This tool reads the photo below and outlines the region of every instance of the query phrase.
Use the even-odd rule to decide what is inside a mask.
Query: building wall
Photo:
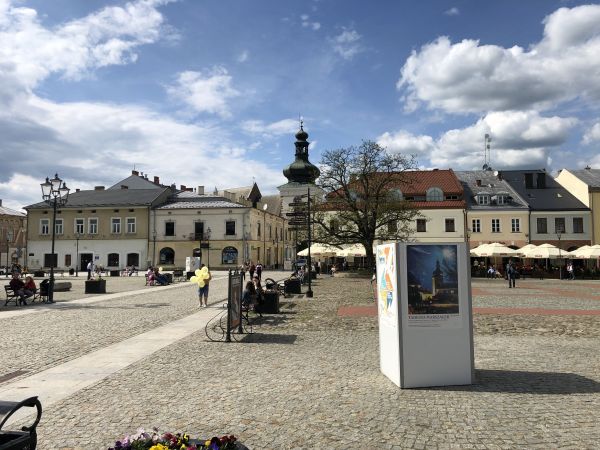
[[[516,210],[512,211],[502,210],[486,211],[488,210],[467,210],[467,227],[469,230],[469,240],[470,248],[474,248],[482,244],[497,242],[510,246],[522,247],[529,242],[529,210]],[[492,232],[492,219],[500,219],[500,233]],[[520,223],[520,232],[512,232],[512,219],[519,219]],[[473,231],[473,219],[479,219],[481,231],[478,233]]]
[[[55,251],[58,259],[57,270],[66,270],[70,268],[81,267],[79,255],[84,253],[93,254],[94,262],[107,268],[120,269],[126,267],[126,254],[136,252],[139,256],[139,262],[142,267],[147,260],[148,214],[149,207],[137,207],[115,207],[71,209],[62,209],[57,212],[56,220],[63,219],[63,231],[55,235]],[[28,211],[27,232],[27,259],[25,264],[31,268],[44,268],[44,254],[51,254],[52,224],[52,209],[48,208],[44,210],[34,209]],[[75,218],[84,220],[84,231],[78,242],[75,235]],[[121,218],[121,233],[113,233],[111,229],[111,218]],[[89,218],[98,218],[98,232],[94,234],[89,233]],[[111,252],[119,255],[119,266],[108,266],[108,256]],[[128,233],[126,218],[136,218],[136,228],[135,233]],[[49,224],[49,231],[47,235],[41,234],[40,219],[47,219]],[[67,265],[69,254],[71,258],[71,264]]]
[[[465,242],[465,233],[464,210],[460,209],[433,209],[431,210],[421,210],[422,218],[427,219],[426,232],[417,232],[416,219],[413,223],[412,232],[410,239],[419,242]],[[445,232],[445,219],[454,219],[455,227],[455,232]]]
[[[563,169],[555,179],[560,184],[579,200],[587,206],[590,207],[589,188],[587,184],[566,169]]]
[[[591,192],[589,195],[590,199],[590,203],[592,227],[593,231],[592,240],[594,245],[600,244],[600,192]]]
[[[591,227],[591,215],[590,211],[532,211],[530,218],[530,235],[531,243],[538,245],[544,243],[558,244],[559,240],[556,232],[554,219],[558,217],[565,218],[566,232],[560,235],[561,247],[565,249],[575,246],[587,245],[591,243],[592,232]],[[573,233],[573,217],[583,217],[583,233]],[[537,228],[537,218],[547,218],[547,233],[538,233]]]
[[[4,214],[0,214],[0,266],[10,266],[14,263],[24,264],[26,240],[25,234],[26,220],[25,216],[19,216]],[[8,239],[11,235],[12,239]]]

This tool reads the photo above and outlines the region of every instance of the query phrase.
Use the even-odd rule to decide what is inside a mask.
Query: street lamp
[[[78,232],[75,233],[76,243],[76,266],[75,271],[76,277],[78,277],[78,273],[79,259],[78,245],[80,237],[80,233]]]
[[[208,226],[207,231],[205,234],[205,238],[207,242],[207,267],[211,268],[210,267],[210,246],[211,228],[209,227]]]
[[[64,206],[67,202],[70,189],[66,185],[66,183],[55,174],[54,178],[50,180],[47,177],[44,183],[41,183],[42,197],[45,202],[53,207],[52,234],[50,269],[50,276],[48,288],[48,302],[53,304],[54,276],[54,269],[57,264],[57,258],[54,251],[55,247],[56,215],[58,205],[59,206]]]
[[[263,213],[264,211],[263,218],[263,264],[266,264],[266,213],[268,208],[268,204],[264,204],[263,207]]]
[[[9,271],[9,257],[10,249],[9,244],[10,246],[10,241],[12,241],[13,235],[12,231],[7,231],[6,236],[6,248],[7,254],[6,273],[6,277],[8,277]]]
[[[560,229],[558,229],[556,233],[558,241],[559,257],[559,279],[562,280],[562,264],[561,245],[561,240],[562,230]]]
[[[155,265],[155,261],[156,245],[156,239],[157,233],[155,229],[152,231],[153,241],[153,250],[152,267],[156,266]]]

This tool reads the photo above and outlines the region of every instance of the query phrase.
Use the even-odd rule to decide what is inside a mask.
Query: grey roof
[[[27,215],[23,213],[13,209],[3,206],[0,205],[0,215],[16,216],[20,217],[24,217]]]
[[[260,209],[262,209],[263,205],[267,204],[267,212],[276,215],[280,216],[282,211],[282,198],[278,195],[268,195],[262,197],[261,200],[262,206],[261,204]]]
[[[191,209],[214,208],[245,208],[245,206],[238,203],[233,202],[226,198],[221,196],[207,195],[199,195],[195,192],[183,191],[176,194],[170,197],[167,202],[156,207],[156,209]]]
[[[63,208],[83,208],[96,207],[119,206],[149,206],[163,194],[170,190],[167,188],[163,188],[159,190],[151,189],[129,189],[87,190],[70,193],[68,199],[67,203]],[[41,202],[24,207],[26,209],[43,209],[50,208],[48,204],[44,202]]]
[[[553,211],[562,210],[566,211],[571,210],[589,210],[589,208],[570,193],[544,170],[509,170],[500,172],[502,177],[529,205],[531,210],[544,210]],[[525,174],[532,174],[534,187],[537,183],[537,177],[545,177],[545,188],[527,188],[525,182]]]
[[[510,185],[504,180],[497,177],[494,172],[482,170],[477,170],[473,171],[456,171],[455,174],[461,182],[464,189],[468,209],[483,210],[518,209],[528,209],[528,205]],[[485,193],[494,196],[500,194],[506,194],[509,198],[504,205],[481,205],[476,202],[476,195]],[[480,186],[477,185],[477,180],[480,180]]]
[[[109,188],[108,189],[112,190],[117,189],[117,190],[122,188],[123,185],[130,189],[164,189],[165,186],[158,185],[138,175],[133,174],[128,177],[118,182]]]
[[[567,169],[570,173],[574,175],[585,183],[592,188],[600,188],[600,169],[596,169],[586,168],[587,169],[575,170]]]

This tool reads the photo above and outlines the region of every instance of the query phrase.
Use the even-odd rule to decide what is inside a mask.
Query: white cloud
[[[207,113],[216,114],[224,118],[230,117],[231,113],[229,109],[228,100],[239,96],[241,93],[232,87],[232,78],[224,67],[216,66],[206,72],[188,71],[179,73],[175,84],[167,87],[167,92],[174,98],[185,103],[195,111],[201,113]]]
[[[588,145],[596,142],[600,142],[600,122],[598,122],[585,132],[582,142],[583,144]]]
[[[309,20],[310,16],[306,14],[304,14],[300,16],[302,22],[302,26],[306,28],[310,28],[315,31],[319,30],[321,28],[321,24],[318,22],[312,22]]]
[[[355,30],[344,29],[340,34],[329,39],[331,44],[335,53],[336,53],[346,60],[351,60],[359,53],[363,51],[361,40],[362,36]]]
[[[291,135],[298,129],[299,125],[298,120],[294,119],[283,119],[276,122],[270,123],[266,123],[261,120],[250,120],[242,122],[242,129],[247,133],[254,135],[259,135],[266,138],[289,134]]]
[[[404,130],[393,133],[386,132],[377,139],[379,143],[394,152],[414,154],[421,160],[429,160],[435,167],[451,167],[457,169],[471,169],[481,167],[484,161],[483,157],[484,135],[489,133],[492,137],[491,150],[491,163],[496,168],[536,167],[545,167],[548,162],[550,149],[564,144],[571,129],[578,123],[576,119],[556,117],[541,117],[538,112],[511,111],[490,113],[469,127],[447,131],[436,140],[426,135],[416,136]]]
[[[545,18],[544,38],[527,49],[517,46],[506,48],[495,45],[480,45],[479,41],[466,39],[453,45],[447,37],[441,37],[412,53],[403,66],[397,88],[402,91],[407,110],[413,110],[421,104],[454,113],[511,110],[546,109],[565,101],[581,98],[587,101],[600,101],[600,85],[592,74],[600,72],[600,5],[586,5],[568,9],[563,7]]]
[[[452,7],[443,13],[449,16],[456,16],[460,14],[460,12],[458,8],[456,7]]]

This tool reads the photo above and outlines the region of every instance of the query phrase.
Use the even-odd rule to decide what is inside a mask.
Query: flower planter
[[[99,280],[89,280],[85,281],[85,292],[86,294],[91,293],[95,294],[106,293],[106,280],[101,279]]]

